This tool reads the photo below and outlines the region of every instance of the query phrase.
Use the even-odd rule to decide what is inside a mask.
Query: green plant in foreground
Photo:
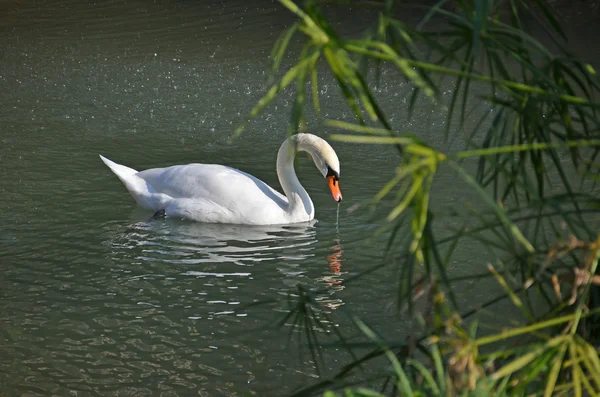
[[[446,10],[446,0],[425,11],[422,22],[414,28],[399,20],[395,2],[349,2],[355,6],[381,7],[375,26],[360,39],[348,39],[338,35],[321,12],[317,1],[309,1],[300,6],[290,0],[279,1],[299,18],[278,40],[273,50],[273,76],[278,74],[290,44],[300,33],[304,43],[297,62],[284,72],[250,113],[252,119],[284,89],[295,83],[296,95],[291,114],[291,132],[302,125],[309,95],[316,115],[320,114],[318,76],[324,69],[333,76],[356,122],[328,119],[323,124],[344,132],[330,135],[330,139],[359,144],[394,145],[402,156],[391,180],[374,193],[373,203],[389,205],[387,218],[381,222],[381,231],[390,235],[382,263],[367,273],[396,263],[400,275],[397,304],[422,324],[401,342],[384,341],[345,307],[368,341],[360,343],[349,342],[338,332],[341,343],[351,354],[351,361],[335,375],[295,392],[296,396],[319,394],[328,390],[342,390],[346,396],[412,395],[600,395],[600,363],[598,359],[600,282],[598,274],[600,201],[595,191],[600,147],[599,86],[595,69],[566,50],[564,34],[550,7],[544,0],[457,0],[456,13]],[[386,109],[395,104],[381,104],[367,82],[380,79],[382,68],[393,69],[413,87],[407,102],[409,118],[420,101],[429,101],[446,113],[446,127],[440,132],[447,141],[459,138],[465,142],[465,151],[445,152],[418,138],[395,130],[386,117]],[[472,308],[460,308],[455,294],[466,277],[454,277],[447,269],[459,247],[480,246],[482,271],[468,277],[472,280],[495,279],[504,292]],[[319,353],[323,345],[316,330],[325,329],[324,312],[303,286],[298,300],[281,324],[293,319],[295,325],[303,324],[315,363],[320,362]],[[479,197],[479,202],[443,211],[431,209],[431,197],[436,194],[434,180],[441,169],[448,169]],[[520,319],[495,334],[481,323],[481,312],[507,300],[519,310]],[[524,18],[541,19],[553,51],[526,31]],[[383,356],[392,366],[367,376],[359,370],[369,366],[380,367]],[[425,308],[417,313],[414,301],[425,297]],[[451,220],[457,227],[440,227],[439,219]],[[439,93],[450,86],[452,96],[447,100]],[[372,350],[358,357],[356,350],[367,347]]]
[[[389,346],[358,318],[354,317],[354,321],[370,342],[364,343],[343,342],[348,349],[371,346],[374,350],[362,358],[355,360],[343,369],[344,377],[375,356],[384,355],[391,364],[390,369],[381,371],[379,378],[387,378],[392,390],[402,395],[478,396],[531,395],[538,391],[547,395],[576,394],[597,395],[600,391],[600,361],[596,348],[586,338],[580,322],[599,313],[600,308],[589,311],[581,301],[590,285],[589,275],[596,271],[600,256],[600,236],[596,241],[589,243],[574,241],[558,245],[546,258],[551,262],[563,255],[581,250],[583,262],[570,275],[563,271],[556,276],[569,278],[573,286],[571,299],[580,303],[569,313],[549,315],[526,325],[515,327],[505,327],[498,332],[483,336],[477,337],[477,323],[473,323],[467,330],[463,316],[452,311],[445,295],[438,287],[438,283],[433,282],[427,296],[429,310],[424,313],[424,322],[435,331],[415,341],[397,346]],[[489,265],[489,270],[517,308],[526,311],[524,303],[493,266]],[[347,386],[342,395],[351,396],[380,396],[387,395],[362,387],[353,387]],[[309,307],[319,311],[317,302],[307,299],[304,293],[303,310]],[[296,395],[309,395],[320,388],[316,385],[300,392]],[[576,273],[588,274],[577,282]],[[503,347],[490,350],[486,348],[495,344]],[[521,289],[530,288],[533,284],[529,281]],[[562,292],[557,290],[558,300],[562,300]],[[336,396],[334,392],[326,392],[324,396]],[[571,304],[562,305],[561,310],[569,308]],[[315,329],[322,328],[323,324],[315,324]],[[313,334],[313,343],[317,343],[317,336]],[[409,354],[410,349],[420,354]],[[300,311],[296,311],[296,318],[300,317]],[[331,379],[323,382],[330,385]],[[594,284],[600,285],[599,279]]]

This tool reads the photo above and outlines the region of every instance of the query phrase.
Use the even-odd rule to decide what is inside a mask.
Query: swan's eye
[[[326,178],[333,176],[335,181],[338,181],[339,179],[339,174],[335,171],[329,166],[327,166],[327,173]]]

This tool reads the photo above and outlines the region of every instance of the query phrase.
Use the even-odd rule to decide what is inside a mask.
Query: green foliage
[[[394,1],[348,3],[381,8],[374,28],[359,39],[348,39],[338,35],[321,12],[318,1],[307,1],[301,6],[289,0],[279,0],[299,21],[283,33],[273,49],[273,79],[280,76],[250,113],[252,119],[284,89],[296,81],[296,98],[291,113],[291,132],[302,126],[308,92],[316,114],[320,114],[318,73],[331,73],[356,121],[324,120],[325,125],[344,132],[330,135],[330,139],[359,144],[395,145],[402,157],[391,180],[372,195],[374,204],[389,198],[393,203],[381,227],[391,235],[383,263],[397,263],[402,277],[398,287],[398,307],[421,322],[421,329],[399,344],[383,340],[358,318],[354,320],[367,342],[348,342],[338,331],[339,343],[351,352],[352,360],[336,374],[295,393],[296,397],[319,394],[333,396],[434,395],[445,396],[600,395],[600,376],[598,311],[600,276],[596,274],[600,250],[598,225],[599,199],[593,192],[600,167],[596,159],[600,150],[599,84],[595,69],[568,52],[564,33],[550,5],[545,0],[445,0],[430,8],[416,28],[397,20]],[[421,96],[446,112],[445,141],[463,137],[467,147],[462,151],[446,153],[410,135],[394,130],[368,81],[373,76],[379,81],[382,67],[394,69],[413,87],[407,110],[410,118]],[[487,270],[472,279],[494,278],[504,293],[462,313],[454,295],[462,279],[453,278],[446,270],[458,246],[480,244],[489,255],[479,258]],[[452,170],[479,198],[484,207],[465,206],[448,213],[435,213],[430,204],[436,175],[444,168]],[[324,313],[309,291],[301,288],[282,323],[303,327],[316,364],[322,361],[317,355],[326,345],[315,335]],[[522,321],[491,334],[479,328],[478,313],[507,299],[522,314]],[[304,40],[298,60],[286,72],[278,72],[294,38]],[[541,20],[553,50],[528,33],[524,19]],[[384,356],[390,366],[373,377],[359,374],[356,370],[374,364]],[[455,230],[439,230],[436,221],[446,216],[463,225]],[[425,309],[417,313],[413,303],[420,298],[426,301]],[[465,120],[474,113],[479,120],[470,128]],[[356,348],[372,348],[368,353],[358,358]],[[451,86],[452,94],[448,101],[440,93]]]

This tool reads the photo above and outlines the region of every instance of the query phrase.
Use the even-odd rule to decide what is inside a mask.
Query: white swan
[[[296,152],[305,151],[310,154],[316,166],[327,179],[334,200],[339,202],[343,199],[339,186],[340,166],[338,158],[332,147],[323,139],[309,133],[298,133],[285,140],[278,151],[277,162],[277,175],[285,196],[281,194],[256,177],[231,167],[213,164],[191,164],[149,169],[141,172],[113,162],[100,155],[101,159],[119,178],[125,185],[131,195],[140,206],[157,211],[164,210],[165,216],[178,217],[201,222],[264,225],[283,224],[307,222],[314,218],[314,206],[308,194],[297,178],[293,164]]]

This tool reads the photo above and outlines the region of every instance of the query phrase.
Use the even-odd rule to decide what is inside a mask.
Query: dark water
[[[318,299],[330,313],[349,303],[364,318],[387,319],[380,332],[404,332],[407,325],[388,308],[393,305],[395,284],[386,272],[369,276],[360,283],[344,285],[344,279],[379,262],[385,238],[360,242],[366,233],[373,234],[377,219],[368,211],[347,212],[350,207],[371,197],[391,177],[393,150],[332,142],[341,160],[343,201],[337,222],[337,207],[311,161],[301,155],[296,170],[315,203],[318,223],[280,227],[250,227],[197,224],[175,220],[147,221],[152,214],[137,208],[119,181],[99,160],[98,153],[137,169],[193,162],[220,163],[244,169],[278,188],[274,161],[288,121],[291,94],[285,94],[231,143],[231,134],[265,91],[268,54],[279,32],[295,20],[278,3],[265,1],[177,1],[19,2],[0,4],[0,200],[0,395],[204,395],[280,395],[316,379],[312,358],[285,331],[269,328],[284,316],[285,296],[299,283],[322,287]],[[434,144],[442,139],[436,132],[445,122],[438,109],[424,107],[405,125]],[[349,115],[330,79],[321,84],[325,113]],[[378,89],[384,101],[401,104],[389,117],[402,124],[407,93],[396,85]],[[437,181],[446,194],[433,200],[450,206],[461,198],[462,189],[451,176],[440,175]],[[335,368],[349,359],[344,352],[328,351],[328,365]],[[341,18],[338,23],[356,29],[369,15]],[[465,253],[461,271],[467,272],[475,266],[472,254]],[[357,333],[341,315],[337,326],[346,333]],[[324,128],[315,123],[314,131],[326,137]],[[275,300],[282,302],[260,305],[255,303]]]

